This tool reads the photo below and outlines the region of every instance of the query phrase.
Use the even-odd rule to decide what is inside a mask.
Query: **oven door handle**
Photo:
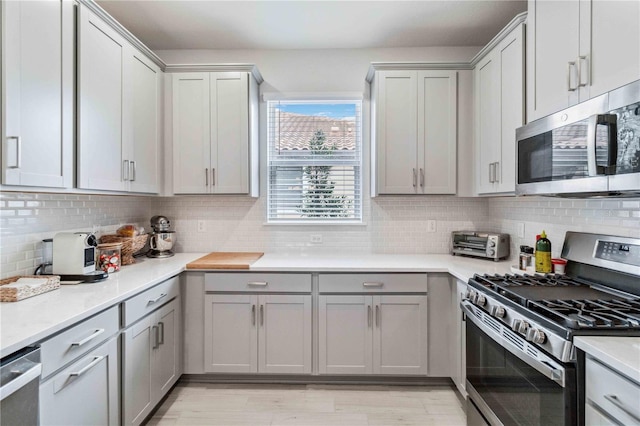
[[[477,327],[508,351],[537,371],[564,388],[565,386],[565,372],[564,368],[558,365],[552,358],[548,357],[537,350],[539,356],[537,358],[522,350],[506,339],[498,332],[484,323],[476,314],[476,307],[466,300],[460,303],[463,311],[466,315],[466,320],[471,320]],[[478,310],[482,316],[489,315],[482,311]],[[500,323],[500,330],[507,328]],[[525,344],[529,344],[518,336]]]

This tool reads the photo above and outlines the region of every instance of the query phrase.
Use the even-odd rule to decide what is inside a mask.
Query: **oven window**
[[[498,418],[506,425],[560,425],[571,424],[575,418],[575,406],[571,399],[573,392],[555,383],[505,349],[468,320],[466,324],[466,337],[467,379]],[[573,414],[566,410],[574,410]]]

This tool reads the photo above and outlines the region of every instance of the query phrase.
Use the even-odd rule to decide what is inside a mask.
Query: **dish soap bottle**
[[[546,238],[547,236],[544,229],[540,235],[540,239],[537,240],[536,245],[535,260],[536,272],[541,273],[552,273],[551,252],[551,244],[550,240]]]

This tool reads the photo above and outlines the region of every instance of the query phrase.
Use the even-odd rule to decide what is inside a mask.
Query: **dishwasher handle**
[[[16,369],[16,371],[11,371],[11,373],[17,374],[17,376],[0,387],[0,402],[20,389],[33,380],[37,379],[41,375],[42,367],[40,363],[35,363],[30,361],[26,361],[25,366],[30,364],[30,368],[22,371]]]

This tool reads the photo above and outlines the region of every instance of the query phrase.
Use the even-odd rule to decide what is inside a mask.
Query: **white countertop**
[[[201,257],[207,253],[179,253],[172,257],[164,259],[138,259],[136,264],[123,267],[118,273],[110,275],[107,280],[93,284],[64,285],[58,290],[17,302],[0,303],[0,358],[43,339],[143,291],[148,288],[184,271],[186,264]],[[437,272],[448,273],[465,282],[476,273],[503,274],[509,272],[509,263],[447,255],[402,255],[341,253],[315,254],[266,254],[251,266],[251,271],[366,272]]]
[[[625,375],[640,384],[640,337],[623,337],[601,336],[583,336],[574,338],[574,344],[588,354],[614,369]]]

